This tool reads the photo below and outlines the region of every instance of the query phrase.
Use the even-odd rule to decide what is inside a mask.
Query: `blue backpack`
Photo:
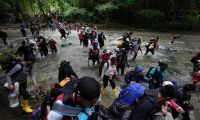
[[[142,85],[138,83],[133,82],[133,83],[130,84],[124,87],[121,91],[118,98],[115,100],[115,104],[116,102],[117,104],[122,101],[129,105],[133,105],[137,100],[139,97],[143,96],[145,89],[146,88]]]

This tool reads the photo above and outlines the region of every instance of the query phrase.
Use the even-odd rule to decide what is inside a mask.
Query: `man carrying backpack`
[[[100,62],[99,61],[99,53],[98,44],[95,42],[93,45],[93,49],[90,49],[89,52],[89,59],[93,61],[93,67],[95,64],[96,61],[98,66]]]
[[[2,38],[2,40],[5,46],[9,46],[8,45],[7,41],[8,37],[7,33],[3,31],[0,29],[0,38]]]
[[[182,89],[179,89],[179,90],[175,92],[175,102],[182,107],[185,112],[186,113],[183,113],[181,114],[183,118],[182,120],[190,120],[189,111],[192,111],[193,109],[193,107],[191,103],[190,102],[192,95],[193,94],[195,90],[195,86],[191,84],[188,84],[184,85]],[[177,118],[179,113],[175,110],[173,108],[172,114],[174,118]]]
[[[101,49],[104,45],[104,42],[106,39],[104,34],[103,33],[102,31],[99,35],[98,33],[98,38],[99,46]]]
[[[165,86],[160,88],[159,91],[155,90],[146,90],[144,91],[144,95],[138,99],[138,101],[134,104],[136,105],[132,105],[132,112],[130,116],[129,120],[150,120],[154,119],[160,120],[164,120],[165,113],[164,115],[163,111],[162,113],[161,106],[165,105],[163,104],[170,99],[173,99],[174,97],[174,90],[173,86],[169,85],[167,85]],[[161,114],[156,114],[159,113]],[[159,116],[159,119],[158,118]]]
[[[23,57],[23,60],[26,60],[29,55],[34,54],[34,51],[33,53],[34,47],[33,49],[30,45],[26,45],[26,42],[24,41],[22,41],[22,44],[18,49],[16,53],[18,56]]]
[[[48,44],[52,52],[53,53],[57,53],[57,45],[56,47],[57,43],[54,39],[52,39],[48,41]]]
[[[13,83],[14,84],[15,82],[19,82],[19,92],[21,96],[22,96],[20,100],[22,109],[27,113],[31,113],[33,111],[29,106],[28,102],[28,98],[30,97],[29,93],[27,91],[27,79],[28,75],[29,75],[33,82],[35,89],[36,87],[36,81],[34,76],[32,70],[33,65],[36,59],[34,55],[30,55],[30,57],[29,55],[25,61],[16,63],[10,70],[7,70],[6,75],[6,79],[8,83],[9,87],[10,90],[14,89]]]
[[[58,77],[58,81],[60,82],[67,77],[72,78],[73,77],[78,78],[77,74],[75,73],[71,65],[70,66],[70,62],[68,62],[64,60],[64,62],[63,60],[60,64]]]
[[[116,55],[117,59],[117,71],[118,73],[120,68],[121,72],[122,77],[124,74],[124,70],[126,65],[129,66],[128,63],[127,58],[128,60],[127,51],[123,48],[119,50]]]
[[[60,39],[62,39],[64,37],[66,39],[67,39],[66,36],[66,32],[64,28],[61,28],[59,31],[61,35]]]
[[[130,84],[132,82],[137,82],[138,83],[143,82],[147,82],[150,80],[145,76],[143,74],[143,67],[139,65],[135,66],[133,70],[128,73],[125,77],[125,80],[127,84]]]
[[[158,62],[159,66],[154,68],[150,68],[147,74],[147,77],[150,79],[149,84],[149,88],[152,89],[156,89],[162,86],[163,81],[165,78],[167,73],[166,72],[167,67],[168,69],[168,64],[164,62],[159,62],[159,64]]]
[[[156,42],[155,38],[151,38],[148,44],[146,46],[145,44],[146,50],[145,56],[146,55],[150,52],[153,54],[151,55],[154,55],[156,47],[156,43],[155,40]]]
[[[98,104],[100,101],[101,100],[100,95],[100,85],[94,78],[88,77],[83,77],[76,81],[71,81],[65,85],[63,94],[59,95],[47,117],[47,120],[87,120],[90,115],[94,112],[94,106]]]
[[[107,65],[109,61],[112,54],[109,50],[104,49],[103,53],[100,58],[101,60],[101,62],[99,68],[99,76],[101,76],[101,74],[104,64],[107,63]]]

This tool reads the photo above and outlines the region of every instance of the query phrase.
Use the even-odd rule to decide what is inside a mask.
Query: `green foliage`
[[[74,16],[78,15],[82,16],[86,14],[87,12],[87,10],[83,8],[74,7],[70,7],[64,12],[64,16]]]
[[[107,2],[109,3],[102,4],[97,6],[96,8],[100,13],[109,12],[113,11],[118,9],[118,6],[115,5],[111,2]]]
[[[141,10],[139,14],[140,16],[145,17],[143,18],[153,22],[163,22],[164,19],[165,21],[165,17],[164,13],[158,10],[148,9],[143,9],[145,10]]]
[[[134,25],[147,26],[151,27],[153,23],[159,26],[162,26],[162,24],[169,25],[171,29],[171,27],[179,26],[176,28],[180,28],[183,25],[187,24],[189,26],[195,24],[200,24],[200,0],[0,0],[0,13],[1,21],[7,21],[13,16],[17,19],[22,19],[26,16],[31,17],[41,16],[49,18],[51,13],[57,13],[59,17],[64,18],[62,17],[67,17],[74,20],[81,19],[80,21],[85,21],[90,22],[89,20],[97,22],[103,22],[107,24],[111,22],[117,22],[125,24]]]

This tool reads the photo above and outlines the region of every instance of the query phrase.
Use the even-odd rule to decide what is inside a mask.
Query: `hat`
[[[77,84],[77,89],[78,95],[79,93],[81,97],[86,100],[91,100],[98,99],[100,96],[100,85],[94,78],[90,77],[86,77],[88,76],[81,78],[80,78],[78,83]]]
[[[173,86],[173,83],[170,81],[164,81],[162,85],[163,86],[169,85]]]
[[[195,91],[195,86],[191,84],[187,84],[183,86],[183,90],[186,91]]]
[[[139,65],[137,65],[134,69],[135,72],[139,72],[143,71],[143,67]]]

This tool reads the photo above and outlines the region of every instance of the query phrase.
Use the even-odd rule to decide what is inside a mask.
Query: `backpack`
[[[150,79],[150,73],[152,69],[156,68],[155,71],[154,75],[156,75],[158,71],[159,70],[155,67],[150,67],[146,75],[146,77]]]
[[[97,57],[98,57],[99,53],[99,49],[90,49],[89,54],[89,59],[91,60],[94,56]]]
[[[9,51],[5,52],[1,54],[0,55],[0,66],[1,66],[3,71],[6,71],[7,74],[14,66],[18,64],[22,65],[21,62],[21,60],[17,59],[15,55],[11,52],[7,52]]]
[[[43,120],[47,120],[47,106],[49,105],[51,110],[51,107],[52,109],[54,103],[59,95],[63,93],[63,87],[64,85],[62,84],[66,84],[70,81],[67,81],[70,79],[66,78],[64,79],[59,83],[54,85],[54,86],[46,95],[41,98],[42,100],[40,104],[39,102],[38,106],[37,104],[33,111],[30,117],[30,120],[38,120],[42,119]]]
[[[115,100],[115,103],[120,103],[118,102],[122,101],[129,105],[133,105],[137,100],[139,97],[143,96],[145,89],[145,87],[138,83],[133,82],[133,83],[130,84],[124,87],[121,91],[118,98]]]
[[[160,111],[161,107],[156,98],[157,96],[157,92],[158,94],[157,90],[152,90],[146,89],[148,90],[145,90],[143,95],[139,98],[138,99],[137,103],[136,101],[135,103],[132,107],[132,111],[133,113],[135,112],[142,112],[143,109],[149,109],[147,108],[142,108],[138,105],[143,104],[144,107],[146,105],[144,105],[145,103],[148,107],[151,103],[152,107],[151,105],[151,109],[148,113],[147,111],[144,116],[139,116],[143,119],[148,120],[154,120],[153,118],[155,114],[156,113]],[[137,119],[139,119],[139,118],[136,114]],[[137,113],[139,114],[141,113]],[[133,117],[132,119],[134,119]]]

